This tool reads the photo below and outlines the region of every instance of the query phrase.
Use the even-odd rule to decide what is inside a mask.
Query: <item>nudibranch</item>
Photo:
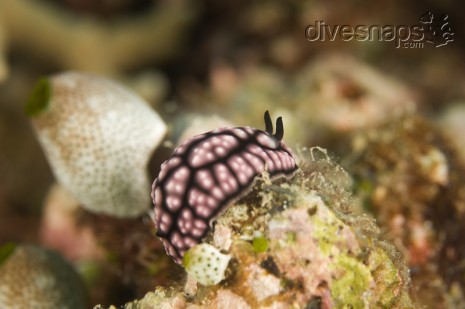
[[[175,149],[171,157],[161,165],[160,173],[153,183],[151,195],[155,206],[154,211],[154,219],[157,230],[157,236],[161,238],[167,253],[172,256],[176,263],[181,264],[184,253],[203,239],[209,231],[212,221],[234,201],[245,194],[251,186],[256,176],[261,174],[266,170],[272,178],[279,176],[292,176],[298,167],[291,151],[282,141],[284,133],[282,118],[276,119],[276,131],[273,135],[273,126],[268,110],[264,115],[266,131],[248,127],[219,128],[193,137],[183,143]]]

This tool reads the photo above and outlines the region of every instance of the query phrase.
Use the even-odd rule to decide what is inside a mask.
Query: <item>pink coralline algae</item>
[[[273,177],[293,175],[298,168],[291,150],[281,141],[284,133],[282,120],[280,116],[276,122],[276,131],[273,135],[273,127],[270,115],[266,111],[265,116],[266,131],[248,127],[221,128],[192,137],[177,147],[170,158],[162,164],[160,172],[152,187],[152,197],[155,207],[155,215],[154,219],[157,229],[157,234],[162,240],[167,253],[180,265],[184,253],[203,239],[207,234],[210,228],[210,223],[235,200],[242,196],[253,183],[256,176],[266,171]]]

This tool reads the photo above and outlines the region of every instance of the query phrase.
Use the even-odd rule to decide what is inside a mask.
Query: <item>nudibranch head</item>
[[[267,170],[271,177],[284,176],[292,176],[298,167],[291,151],[282,141],[284,133],[282,118],[278,118],[276,122],[276,131],[273,135],[273,126],[268,110],[265,114],[265,131],[249,127],[221,128],[195,136],[183,143],[175,149],[171,157],[161,165],[160,173],[152,186],[152,197],[155,207],[155,214],[154,219],[157,229],[157,235],[161,238],[167,252],[177,263],[181,264],[184,253],[203,239],[207,234],[210,228],[210,223],[236,199],[245,194],[252,184],[256,176]]]

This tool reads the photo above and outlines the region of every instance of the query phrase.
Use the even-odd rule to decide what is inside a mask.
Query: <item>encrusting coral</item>
[[[55,253],[40,247],[29,245],[21,245],[15,246],[11,244],[7,244],[0,248],[0,307],[11,309],[50,308],[77,309],[86,308],[87,299],[82,282],[72,266],[65,261],[62,257]]]
[[[55,75],[47,79],[39,80],[26,106],[26,111],[30,116],[37,136],[58,181],[80,201],[83,207],[91,211],[119,217],[134,217],[149,209],[150,196],[145,193],[150,186],[146,169],[150,156],[160,143],[166,132],[166,125],[156,112],[152,109],[139,97],[124,87],[112,81],[89,74],[69,72]]]
[[[399,255],[392,246],[379,239],[379,231],[373,220],[364,215],[359,214],[356,200],[351,195],[348,190],[351,181],[345,171],[327,157],[323,150],[302,151],[303,160],[298,165],[302,168],[292,180],[281,179],[271,182],[266,172],[257,179],[252,191],[226,210],[215,222],[212,230],[201,244],[195,246],[186,253],[185,266],[189,267],[190,252],[197,251],[194,256],[207,259],[212,256],[210,250],[205,250],[205,257],[198,253],[198,246],[213,246],[230,260],[222,281],[208,286],[197,284],[189,276],[184,289],[159,287],[153,292],[148,293],[143,299],[126,304],[125,308],[311,308],[351,307],[356,308],[414,308],[409,296],[409,275]],[[215,271],[216,263],[213,259],[204,263],[202,269],[196,269],[204,276]]]

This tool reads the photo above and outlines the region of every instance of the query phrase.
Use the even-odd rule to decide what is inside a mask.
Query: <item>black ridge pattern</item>
[[[161,193],[161,205],[155,205],[161,208],[166,212],[170,214],[172,221],[168,231],[161,231],[158,225],[157,236],[165,239],[171,243],[172,233],[177,232],[183,237],[187,236],[199,242],[205,237],[209,230],[208,226],[232,201],[243,195],[252,184],[257,174],[252,164],[244,155],[246,152],[255,157],[265,164],[266,162],[263,158],[249,151],[248,147],[253,144],[259,146],[263,149],[284,153],[292,158],[292,154],[284,147],[279,142],[283,135],[282,128],[282,121],[277,121],[277,131],[275,136],[268,130],[272,130],[271,120],[267,121],[267,113],[265,113],[266,132],[261,130],[250,128],[254,131],[252,135],[242,127],[231,128],[230,130],[217,132],[212,131],[203,134],[202,138],[194,140],[187,146],[183,153],[174,154],[165,164],[177,157],[181,162],[168,170],[162,179],[158,178],[155,181],[154,190],[159,189]],[[230,194],[222,189],[225,196],[219,203],[208,218],[203,217],[198,215],[195,210],[195,205],[190,205],[188,201],[189,192],[194,188],[207,195],[212,194],[194,181],[198,170],[209,169],[216,187],[220,185],[220,181],[214,172],[214,166],[222,162],[234,178],[237,184],[237,190]],[[196,167],[190,166],[188,159],[192,151],[201,143],[207,139],[216,136],[221,137],[226,135],[233,137],[238,142],[236,146],[228,150],[227,155]],[[190,172],[181,201],[181,207],[175,211],[171,211],[166,204],[165,197],[167,196],[165,187],[166,181],[170,180],[174,173],[183,166],[187,167]],[[184,208],[188,206],[193,216],[193,220],[198,219],[202,220],[207,224],[207,228],[203,231],[202,235],[196,237],[188,231],[182,234],[177,222]],[[246,184],[242,185],[241,184],[235,170],[226,162],[234,155],[239,155],[244,161],[254,172],[254,176],[250,178]],[[259,134],[265,134],[277,140],[279,145],[276,149],[264,146],[258,143],[257,138]],[[282,175],[287,176],[291,175],[298,169],[296,164],[292,169],[288,170],[276,168],[269,172],[271,177]],[[172,257],[180,263],[181,258],[181,254],[180,250],[186,250],[189,248],[179,248],[172,244],[177,256]],[[234,133],[234,129],[242,130],[248,136],[245,140]],[[270,160],[274,161],[266,151],[264,152]]]

